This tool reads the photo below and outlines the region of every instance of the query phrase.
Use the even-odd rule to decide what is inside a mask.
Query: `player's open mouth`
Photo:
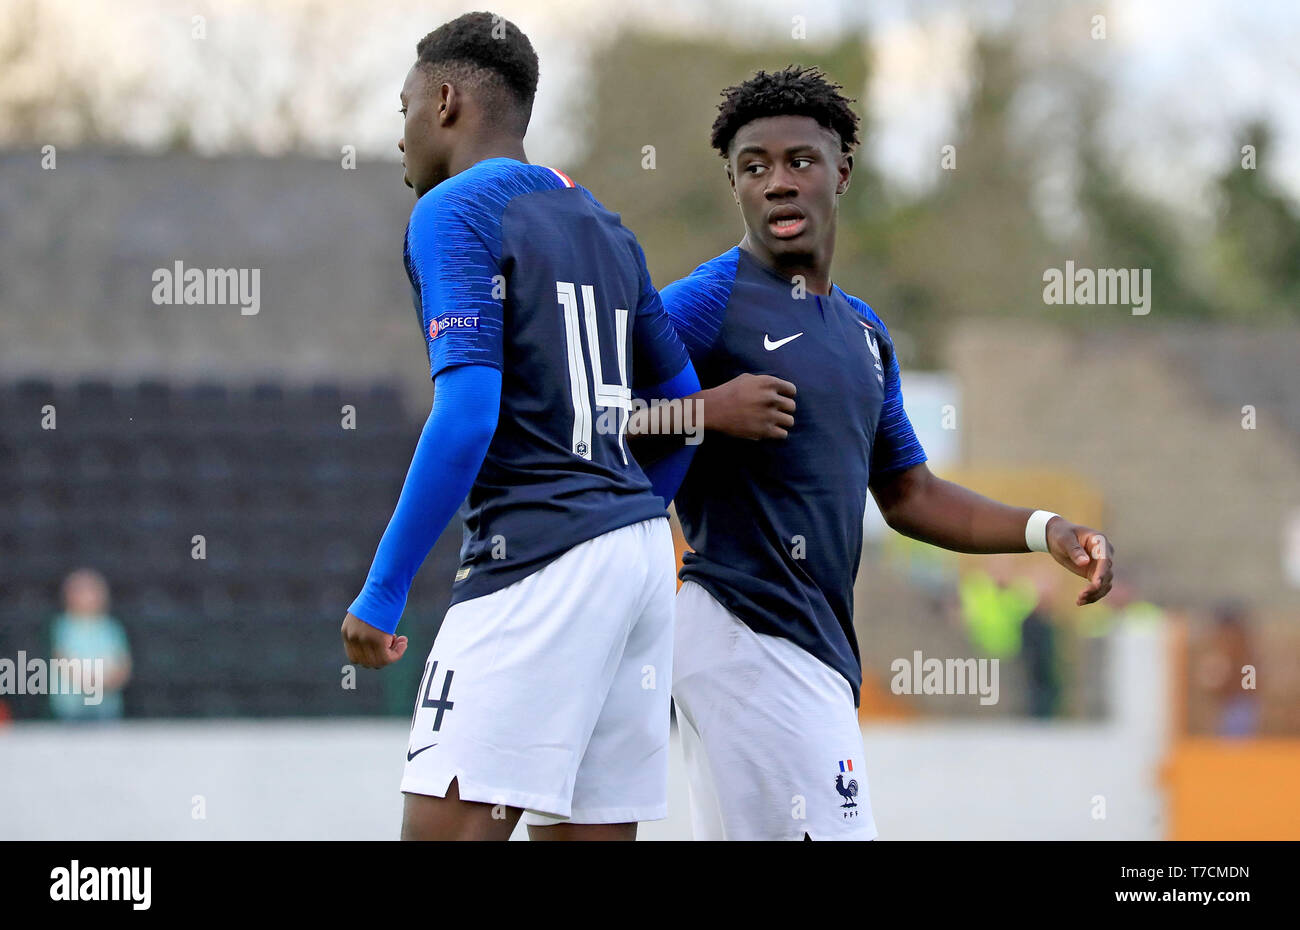
[[[788,239],[800,235],[804,230],[807,224],[806,218],[801,211],[793,207],[778,207],[771,212],[767,219],[769,231],[775,238]]]

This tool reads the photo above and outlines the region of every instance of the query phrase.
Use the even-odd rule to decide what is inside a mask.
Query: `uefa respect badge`
[[[428,334],[431,340],[437,339],[449,332],[456,331],[476,331],[479,327],[479,314],[475,313],[445,313],[431,320],[429,325]]]

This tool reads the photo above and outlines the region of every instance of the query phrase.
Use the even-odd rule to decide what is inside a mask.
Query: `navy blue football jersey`
[[[743,373],[770,374],[792,382],[797,388],[795,422],[786,439],[753,441],[710,433],[699,447],[675,503],[689,545],[680,578],[698,583],[754,631],[787,638],[844,675],[858,701],[861,678],[860,656],[853,626],[853,588],[861,553],[864,514],[870,477],[925,462],[925,454],[903,409],[898,361],[886,326],[867,304],[833,286],[831,295],[796,294],[793,284],[737,246],[662,290],[662,300],[691,357],[703,388],[717,386]]]
[[[502,371],[501,407],[495,434],[461,513],[465,527],[460,566],[452,588],[452,603],[488,594],[536,571],[574,546],[609,531],[667,513],[627,447],[625,433],[633,389],[662,384],[680,373],[688,361],[649,277],[640,245],[619,219],[560,171],[503,157],[487,159],[436,186],[417,201],[406,233],[405,261],[433,375],[457,365],[489,365]]]

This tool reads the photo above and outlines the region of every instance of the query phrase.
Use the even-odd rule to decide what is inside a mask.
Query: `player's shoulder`
[[[454,219],[468,222],[471,226],[499,225],[501,216],[509,202],[518,196],[539,191],[577,186],[565,175],[554,169],[499,156],[481,161],[438,184],[418,200],[411,214],[411,227],[437,227]]]
[[[623,223],[621,214],[608,207],[588,189],[583,185],[575,183],[566,175],[561,175],[564,181],[571,185],[581,197],[586,206],[588,214],[603,223],[619,237],[629,249],[644,262],[644,255],[634,233]]]
[[[716,257],[697,266],[690,274],[671,283],[661,290],[661,295],[671,314],[674,309],[688,308],[695,309],[708,308],[718,312],[726,308],[735,282],[740,249],[736,246]]]
[[[874,329],[889,340],[889,331],[884,321],[867,302],[856,296],[849,294],[835,285],[835,289],[856,312]]]
[[[674,283],[689,283],[697,286],[720,283],[734,284],[741,250],[739,246],[733,246],[731,249],[699,265],[687,276]]]

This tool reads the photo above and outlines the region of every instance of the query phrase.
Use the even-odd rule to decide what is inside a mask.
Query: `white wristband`
[[[1046,536],[1046,526],[1051,519],[1060,515],[1044,510],[1036,510],[1028,519],[1025,530],[1025,538],[1028,548],[1032,551],[1047,552],[1048,548]]]

